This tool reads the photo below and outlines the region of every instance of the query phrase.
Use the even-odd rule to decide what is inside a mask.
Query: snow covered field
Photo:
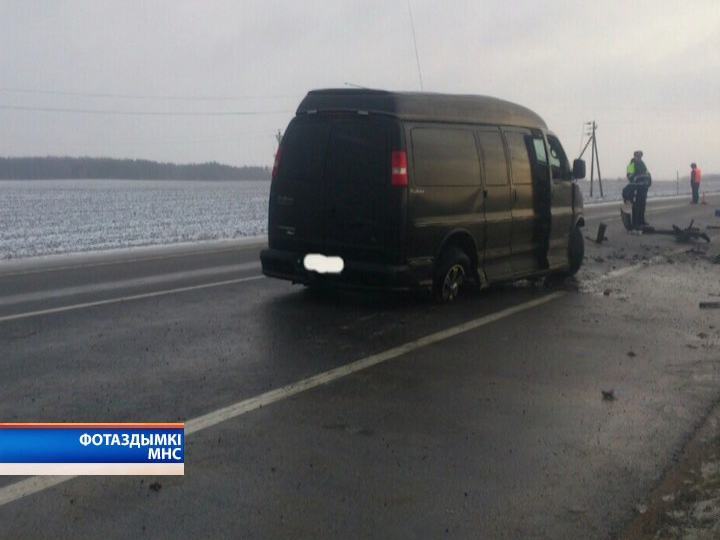
[[[266,234],[268,201],[270,183],[263,181],[176,181],[86,180],[44,180],[40,181],[0,181],[0,261],[46,255],[75,253],[133,247],[240,238]],[[620,200],[625,181],[603,181],[604,199],[599,199],[599,188],[596,180],[592,201],[589,196],[589,181],[580,181],[587,202]],[[650,193],[651,197],[676,195],[676,182],[654,181]],[[720,191],[720,182],[702,182],[707,192]],[[689,182],[680,182],[680,194],[690,194]]]
[[[55,254],[83,252],[142,246],[237,238],[264,234],[266,229],[269,181],[176,181],[82,180],[38,181],[0,181],[0,260]]]

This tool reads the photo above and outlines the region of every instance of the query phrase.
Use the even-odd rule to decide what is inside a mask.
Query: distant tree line
[[[163,163],[145,160],[101,158],[45,157],[0,158],[0,180],[49,179],[136,179],[159,180],[270,180],[270,169],[266,167],[250,166],[236,167],[213,162],[194,164],[185,164]]]

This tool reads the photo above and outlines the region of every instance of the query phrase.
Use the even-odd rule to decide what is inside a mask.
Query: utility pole
[[[593,196],[594,172],[595,166],[597,163],[598,180],[601,198],[605,197],[604,196],[602,185],[599,157],[597,146],[596,131],[598,127],[594,120],[593,121],[585,123],[589,130],[587,134],[589,138],[579,157],[580,159],[587,148],[591,145],[591,176],[590,197]]]
[[[676,194],[679,195],[679,171],[676,171]]]

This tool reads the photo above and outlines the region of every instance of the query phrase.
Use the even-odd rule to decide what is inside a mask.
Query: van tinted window
[[[508,147],[510,155],[513,184],[532,184],[532,178],[528,150],[525,142],[530,140],[530,136],[519,132],[509,132],[505,131],[505,136],[508,143]]]
[[[492,186],[507,185],[508,181],[508,176],[506,159],[503,142],[499,132],[482,131],[477,133],[479,143],[481,148],[483,159],[485,183]]]
[[[278,173],[278,181],[298,181],[302,182],[315,181],[321,181],[324,172],[330,129],[328,122],[316,121],[311,123],[298,123],[290,126],[283,141]]]
[[[385,126],[368,122],[350,121],[334,122],[332,129],[329,167],[331,172],[330,177],[333,182],[351,184],[378,184],[389,183],[389,176],[387,131]]]
[[[425,186],[462,186],[479,185],[480,181],[479,161],[473,133],[467,130],[454,129],[415,128],[411,131],[413,153],[414,179],[416,185]]]

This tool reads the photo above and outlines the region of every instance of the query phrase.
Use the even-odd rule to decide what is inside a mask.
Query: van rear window
[[[322,180],[325,166],[330,129],[329,122],[313,122],[311,123],[299,123],[291,125],[283,141],[282,152],[279,167],[278,177],[279,181],[318,182]]]
[[[332,127],[329,167],[331,182],[345,184],[372,184],[377,185],[389,183],[388,146],[388,138],[386,126],[366,121],[335,121]]]
[[[474,137],[472,131],[457,129],[416,128],[411,131],[413,153],[414,181],[416,185],[425,186],[471,186],[480,184],[480,168],[478,155]]]

